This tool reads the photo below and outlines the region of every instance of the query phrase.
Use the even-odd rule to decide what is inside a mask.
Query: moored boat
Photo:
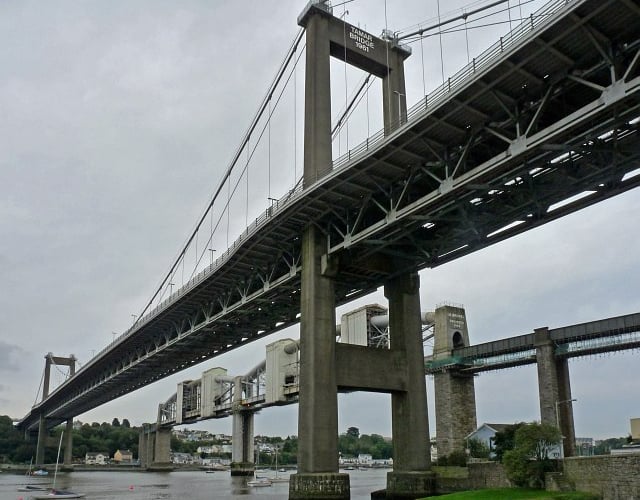
[[[82,498],[85,497],[85,494],[62,490],[51,489],[45,493],[33,495],[31,498],[38,500],[51,499],[51,498],[68,499]]]
[[[272,485],[272,481],[268,478],[264,477],[258,477],[254,479],[247,482],[247,485],[251,487],[265,487],[270,486]]]

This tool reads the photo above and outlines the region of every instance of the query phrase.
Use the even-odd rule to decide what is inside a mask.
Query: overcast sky
[[[62,357],[73,353],[82,365],[127,327],[145,304],[206,206],[297,30],[296,19],[306,2],[298,0],[242,1],[61,1],[39,2],[9,0],[0,3],[0,381],[0,413],[22,418],[36,400],[47,351]],[[422,274],[421,301],[425,311],[446,300],[465,305],[472,344],[530,332],[541,326],[555,327],[639,311],[640,193],[636,190]],[[639,417],[637,352],[570,360],[576,429],[578,436],[607,437],[629,434],[629,418]],[[211,366],[224,366],[233,374],[243,374],[264,357],[264,343],[299,333],[293,328],[178,374],[78,417],[86,422],[128,418],[134,424],[155,420],[157,404],[171,396],[178,381],[196,377]],[[501,25],[443,37],[443,62],[437,36],[415,45],[407,64],[407,93],[410,106],[449,74],[508,29],[506,12]],[[539,420],[535,365],[485,374],[475,378],[479,423]],[[335,8],[337,14],[377,35],[385,28],[406,31],[437,16],[436,0],[358,0]],[[340,396],[339,429],[358,426],[362,433],[391,434],[390,396],[358,393]],[[297,434],[297,406],[263,410],[256,418],[256,434]],[[273,149],[294,150],[292,157],[301,158],[302,122],[284,114]],[[358,82],[359,74],[333,64],[335,114]],[[275,163],[270,194],[277,197],[289,189],[300,165],[292,160]],[[343,152],[378,122],[364,124],[361,110],[359,126],[353,124],[334,147]],[[231,420],[225,419],[195,426],[231,433]],[[340,310],[339,314],[366,303],[386,303],[380,292]],[[468,1],[442,1],[442,16],[456,12]],[[511,17],[529,12],[536,2],[513,8]],[[268,206],[265,193],[252,199],[259,211]],[[248,214],[233,214],[240,231]],[[265,184],[264,169],[255,173],[255,184]],[[295,76],[300,96],[303,74],[302,68]],[[429,387],[430,412],[433,416],[433,389]],[[301,113],[302,101],[287,104]],[[54,372],[53,383],[61,383],[64,375]]]

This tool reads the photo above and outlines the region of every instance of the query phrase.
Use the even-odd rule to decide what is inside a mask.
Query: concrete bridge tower
[[[336,346],[336,332],[334,280],[340,276],[339,259],[326,253],[327,243],[325,235],[310,221],[302,236],[299,417],[298,422],[298,473],[291,476],[289,499],[350,499],[349,475],[338,473],[338,426],[337,389],[368,390],[391,393],[394,448],[394,470],[387,477],[387,498],[420,498],[432,493],[433,476],[430,472],[429,439],[419,297],[419,278],[417,272],[400,272],[404,263],[387,259],[382,264],[390,275],[384,290],[389,302],[390,350],[343,344]],[[383,85],[383,110],[385,133],[389,133],[406,120],[406,95],[403,64],[411,52],[392,39],[378,38],[333,16],[331,9],[324,1],[311,1],[297,20],[306,30],[305,127],[304,136],[304,186],[308,187],[330,173],[332,167],[331,122],[330,57],[335,57],[379,77]]]
[[[72,353],[68,358],[55,356],[49,352],[45,357],[45,364],[42,399],[43,401],[48,397],[50,388],[50,373],[52,364],[69,367],[69,378],[75,374],[75,366],[76,358]],[[41,466],[44,462],[44,457],[46,442],[48,435],[45,415],[41,415],[39,423],[37,444],[36,451],[36,464]],[[66,423],[64,438],[65,443],[64,454],[64,466],[72,466],[72,452],[73,440],[72,436],[73,426],[73,418],[69,418]]]
[[[438,452],[438,456],[445,456],[455,451],[464,451],[466,447],[465,437],[477,428],[475,392],[473,375],[466,375],[459,370],[444,370],[434,375],[434,383],[436,418],[436,440]],[[454,348],[469,346],[469,338],[465,311],[462,306],[442,305],[437,308],[435,312],[434,345],[433,354],[434,361],[450,358]]]

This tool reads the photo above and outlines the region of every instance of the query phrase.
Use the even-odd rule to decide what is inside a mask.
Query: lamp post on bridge
[[[214,256],[215,251],[216,253],[216,249],[210,248],[208,248],[209,253],[210,252],[211,265],[213,264]]]
[[[564,458],[564,436],[562,430],[560,426],[559,405],[563,404],[572,403],[578,400],[574,398],[575,399],[570,399],[558,401],[559,400],[555,401],[556,421],[557,427],[560,433],[560,458]]]

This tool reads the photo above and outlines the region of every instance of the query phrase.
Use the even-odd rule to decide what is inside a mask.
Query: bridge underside
[[[263,214],[226,253],[223,260],[200,275],[142,319],[105,352],[96,357],[20,422],[20,428],[35,429],[42,414],[51,426],[153,382],[293,324],[299,322],[301,236],[304,228],[313,220],[328,240],[327,253],[340,264],[334,287],[338,306],[372,291],[397,274],[437,266],[630,189],[640,184],[640,149],[638,139],[640,108],[640,8],[634,0],[585,0],[569,3],[559,1],[521,27],[408,111],[408,122],[385,136],[379,134],[334,163],[332,172],[320,181],[290,194]]]

